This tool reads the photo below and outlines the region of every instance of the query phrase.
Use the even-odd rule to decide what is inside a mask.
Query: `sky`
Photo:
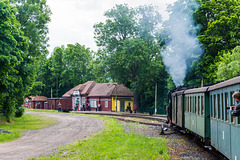
[[[50,53],[52,53],[54,48],[63,45],[79,43],[80,45],[84,45],[94,51],[97,51],[98,47],[96,45],[94,38],[94,30],[93,25],[101,22],[105,22],[106,18],[104,16],[104,12],[112,8],[117,4],[122,4],[126,3],[131,7],[136,7],[142,5],[147,5],[151,4],[158,7],[159,13],[162,14],[162,19],[165,20],[169,17],[166,11],[167,5],[172,3],[177,0],[147,0],[143,1],[139,0],[47,0],[47,4],[48,4],[52,12],[51,21],[48,25],[49,31],[48,37],[50,38],[49,43],[50,47],[48,48]]]

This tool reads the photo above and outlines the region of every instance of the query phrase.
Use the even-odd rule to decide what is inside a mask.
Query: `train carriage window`
[[[195,103],[194,107],[195,111],[194,109],[194,113],[197,113],[197,97],[195,96],[194,100],[195,98],[195,102],[194,105]]]
[[[213,99],[212,98],[213,96],[211,94],[210,99],[210,107],[211,117],[213,117]]]
[[[225,93],[225,106],[226,108],[229,107],[228,98],[228,93]],[[226,118],[226,122],[230,121],[229,120],[229,110],[227,109],[225,113],[226,115],[225,114]]]
[[[220,114],[221,116],[221,112],[220,107],[221,107],[220,100],[220,94],[218,94],[217,97],[217,103],[218,101],[217,105],[218,111],[217,110],[218,119],[220,120],[221,119]]]
[[[187,113],[188,109],[187,111],[188,107],[187,106],[188,102],[188,100],[187,102],[188,97],[185,97],[185,110]]]
[[[240,124],[240,116],[238,116],[238,123],[236,124]]]
[[[232,96],[234,93],[235,92],[231,92],[230,95],[231,99],[230,97],[231,103],[230,101],[230,106],[234,106],[234,98],[232,98]],[[232,124],[235,124],[235,117],[233,116],[231,116],[231,120]]]
[[[200,96],[198,96],[198,114],[200,115],[201,114],[200,109]]]
[[[221,104],[222,108],[222,113],[221,111],[222,115],[221,113],[222,119],[224,122],[224,103],[223,92],[221,95],[221,102],[222,106]]]
[[[202,103],[201,104],[202,106],[202,108],[201,113],[202,111],[201,115],[204,115],[204,107],[205,109],[204,102],[204,97],[202,95],[201,100]]]
[[[189,105],[190,109],[190,112],[192,112],[192,97],[190,97],[190,107]]]
[[[191,107],[190,102],[190,97],[188,97],[188,112],[190,112],[190,105]]]
[[[216,95],[214,95],[214,100],[213,98],[214,104],[214,105],[213,108],[214,106],[213,111],[213,118],[216,118]]]

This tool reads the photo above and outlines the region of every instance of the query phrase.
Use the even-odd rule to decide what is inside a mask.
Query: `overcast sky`
[[[104,12],[110,9],[117,4],[121,4],[126,3],[131,7],[136,7],[140,5],[152,4],[158,7],[160,13],[162,14],[163,20],[168,18],[166,11],[167,4],[172,3],[177,0],[147,0],[143,1],[137,0],[47,0],[47,4],[50,6],[52,13],[51,17],[51,21],[48,26],[49,26],[49,38],[50,38],[49,42],[50,46],[49,48],[49,52],[52,53],[54,48],[58,46],[69,44],[74,44],[78,42],[79,44],[84,45],[94,51],[97,51],[97,47],[94,38],[94,32],[93,25],[100,22],[105,22]]]

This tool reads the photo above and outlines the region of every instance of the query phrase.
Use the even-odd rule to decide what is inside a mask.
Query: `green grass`
[[[61,113],[63,112],[58,112],[58,110],[42,109],[29,109],[25,108],[25,112],[42,112],[55,113]]]
[[[21,137],[23,131],[30,130],[35,130],[43,128],[48,127],[58,122],[58,121],[52,118],[47,117],[43,116],[35,115],[23,115],[22,117],[18,118],[14,118],[12,123],[1,122],[0,124],[0,128],[12,132],[11,134],[4,133],[0,133],[0,143],[11,141]]]
[[[94,160],[111,159],[128,159],[126,160],[141,159],[153,160],[160,159],[170,159],[167,153],[168,151],[166,144],[167,142],[166,140],[159,138],[151,138],[142,136],[134,133],[126,134],[123,129],[123,126],[115,119],[104,116],[105,117],[98,117],[103,120],[104,120],[105,124],[104,130],[100,132],[82,140],[76,141],[72,143],[58,148],[60,152],[55,154],[42,157],[34,158],[35,159],[44,159],[48,160],[57,159],[90,159]]]

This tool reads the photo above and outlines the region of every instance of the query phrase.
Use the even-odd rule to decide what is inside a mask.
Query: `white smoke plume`
[[[192,64],[188,62],[191,61],[195,58],[196,60],[199,55],[203,53],[196,35],[196,29],[195,31],[193,30],[199,27],[194,26],[193,21],[192,15],[188,14],[186,14],[190,12],[183,13],[183,8],[177,6],[176,7],[177,3],[175,3],[175,8],[170,15],[169,19],[166,23],[168,28],[167,28],[169,33],[170,41],[167,45],[166,50],[162,53],[163,57],[163,61],[167,67],[169,74],[171,75],[174,82],[176,86],[183,85],[183,82],[186,75],[187,68],[190,67],[186,64]],[[196,5],[193,6],[197,6],[197,3]]]

